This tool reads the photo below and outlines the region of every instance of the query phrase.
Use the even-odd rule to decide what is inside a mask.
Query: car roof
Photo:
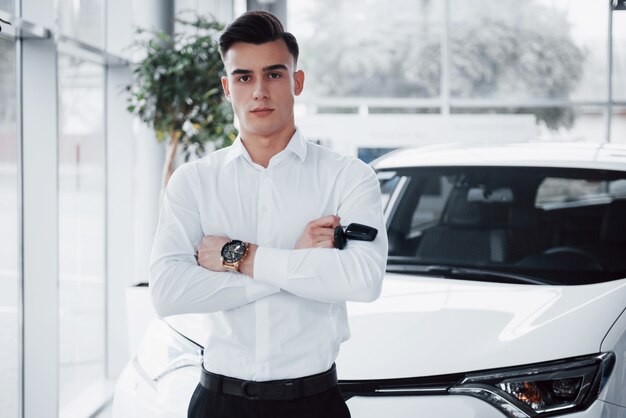
[[[591,142],[539,142],[482,144],[454,143],[439,144],[400,149],[384,155],[371,163],[376,170],[415,167],[472,166],[509,166],[532,167],[556,167],[602,169],[626,171],[626,144]]]

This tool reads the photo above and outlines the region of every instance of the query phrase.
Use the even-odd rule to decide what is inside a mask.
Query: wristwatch
[[[221,254],[222,265],[228,269],[234,271],[239,271],[239,266],[242,261],[246,255],[248,251],[248,244],[240,240],[231,240],[222,247]]]

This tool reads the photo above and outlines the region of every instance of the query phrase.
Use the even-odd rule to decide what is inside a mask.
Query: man
[[[304,88],[304,72],[297,70],[298,46],[294,36],[285,32],[277,18],[266,12],[247,12],[226,28],[219,41],[226,72],[221,83],[239,121],[240,133],[233,145],[176,169],[167,188],[152,253],[150,289],[158,314],[209,313],[210,326],[204,352],[202,376],[189,404],[189,417],[350,417],[338,387],[334,363],[341,343],[349,338],[345,301],[372,301],[379,296],[386,262],[387,246],[378,182],[371,168],[354,158],[341,156],[304,140],[294,123],[294,99]],[[334,247],[333,231],[341,222],[366,224],[380,231],[374,242],[350,241],[342,251]]]

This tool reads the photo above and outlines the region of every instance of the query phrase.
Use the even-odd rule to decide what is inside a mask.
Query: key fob
[[[345,229],[341,226],[337,226],[334,230],[333,240],[336,248],[341,250],[341,249],[345,248],[348,239],[352,239],[362,241],[373,241],[377,235],[378,229],[357,223],[350,223]]]

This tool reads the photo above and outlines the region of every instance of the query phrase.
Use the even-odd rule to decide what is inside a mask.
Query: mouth
[[[268,115],[274,111],[274,109],[269,107],[258,107],[253,109],[249,112],[251,113],[258,116],[264,116]]]

